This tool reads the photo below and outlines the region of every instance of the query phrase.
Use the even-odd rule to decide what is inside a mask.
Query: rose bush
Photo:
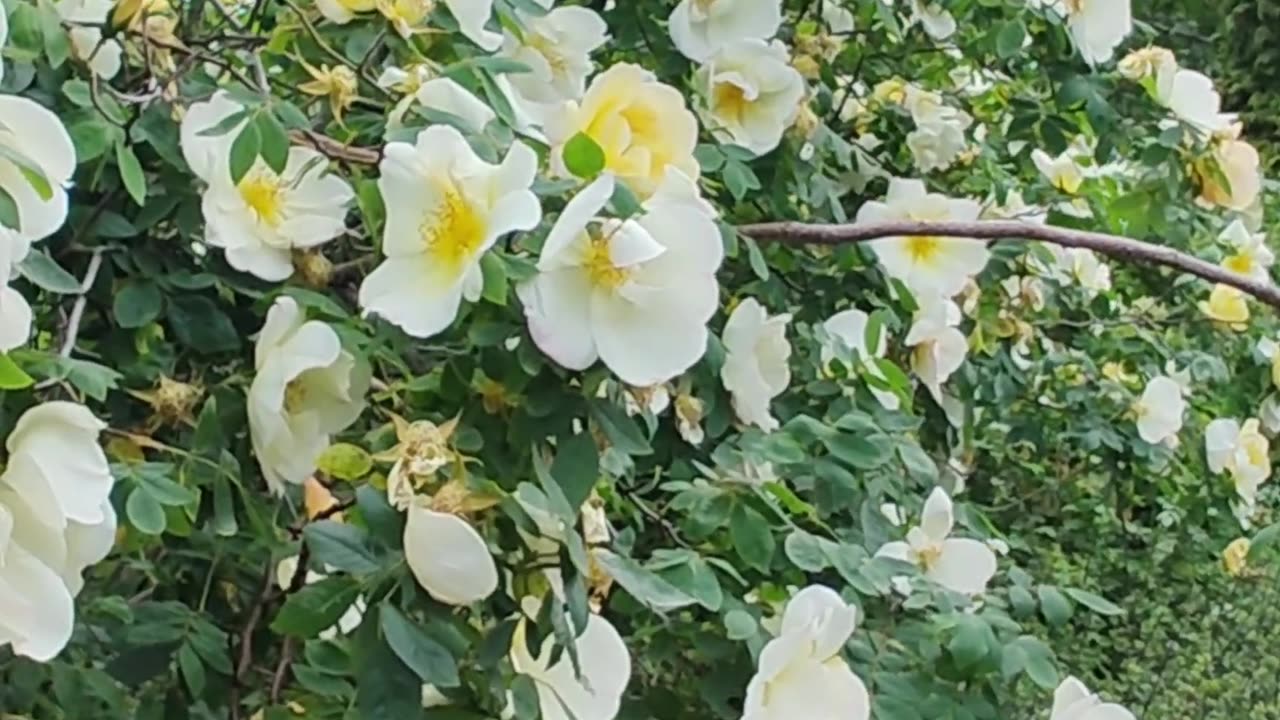
[[[8,439],[0,501],[0,711],[21,717],[614,718],[1001,718],[1017,712],[1064,720],[1133,719],[1147,698],[1100,695],[1120,668],[1084,655],[1071,641],[1125,613],[1115,576],[1077,571],[1090,552],[1127,553],[1152,577],[1169,561],[1241,581],[1262,576],[1272,539],[1271,437],[1280,430],[1280,381],[1262,158],[1206,73],[1186,66],[1128,0],[651,0],[555,4],[548,0],[188,0],[12,0],[6,4],[0,131],[0,255],[11,282],[0,296],[0,416]]]

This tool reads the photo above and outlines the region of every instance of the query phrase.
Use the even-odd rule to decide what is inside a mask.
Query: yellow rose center
[[[917,550],[917,564],[926,572],[932,570],[937,564],[942,554],[942,549],[940,544],[933,544]]]
[[[1225,268],[1238,274],[1246,275],[1252,273],[1254,264],[1253,259],[1250,255],[1244,253],[1229,256],[1223,263]]]
[[[1263,466],[1269,463],[1268,443],[1262,436],[1256,435],[1252,435],[1245,438],[1243,445],[1250,465],[1257,467]]]
[[[593,235],[589,240],[585,256],[582,263],[593,286],[604,288],[613,292],[625,283],[629,276],[629,269],[617,267],[611,258],[608,237]]]
[[[267,171],[254,171],[241,179],[238,188],[242,200],[253,213],[260,222],[272,228],[278,227],[282,223],[283,208],[287,195],[285,185],[281,178]]]
[[[730,118],[740,123],[750,104],[745,92],[738,84],[727,82],[716,84],[713,90],[713,104],[715,112],[723,117]]]
[[[568,62],[564,54],[555,43],[545,36],[530,32],[526,37],[526,43],[528,47],[538,53],[545,59],[554,75],[564,75],[568,69]]]
[[[911,236],[906,239],[908,253],[914,262],[921,264],[930,264],[935,263],[941,253],[942,245],[939,238],[932,236]]]
[[[1083,13],[1087,7],[1088,0],[1065,0],[1065,6],[1069,15],[1077,15]]]
[[[442,199],[434,212],[427,216],[420,228],[421,237],[427,253],[435,264],[446,270],[450,277],[456,277],[467,263],[483,245],[487,229],[485,220],[473,205],[469,203],[456,186],[447,183],[442,190]]]
[[[304,384],[300,378],[296,378],[287,384],[284,397],[284,407],[286,411],[291,414],[295,414],[301,410],[308,396],[308,391]]]

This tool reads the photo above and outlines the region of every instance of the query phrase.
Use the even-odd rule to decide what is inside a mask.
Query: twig
[[[776,222],[738,226],[738,232],[760,241],[777,241],[793,244],[841,245],[894,237],[927,236],[970,238],[992,240],[1041,241],[1069,248],[1087,248],[1116,259],[1161,265],[1182,271],[1209,281],[1233,287],[1274,308],[1280,309],[1280,286],[1248,278],[1172,248],[1115,235],[1006,220],[929,222],[903,221],[837,225],[808,224],[796,222]]]
[[[102,264],[103,249],[97,248],[93,253],[80,286],[77,297],[68,320],[64,341],[59,354],[65,358],[69,358],[75,347],[83,315],[87,302],[87,294],[95,281]]]
[[[273,675],[269,696],[269,700],[272,705],[278,705],[280,700],[289,671],[295,646],[294,637],[285,637],[281,652],[281,656]]]
[[[353,164],[370,165],[377,165],[381,159],[381,151],[377,149],[346,145],[321,133],[309,130],[294,130],[289,132],[291,139],[297,144],[310,146],[333,159],[342,160]]]
[[[243,683],[251,668],[253,659],[252,637],[267,605],[270,601],[274,590],[274,577],[273,566],[269,561],[265,570],[261,590],[250,608],[248,616],[244,622],[238,635],[238,644],[232,648],[233,655],[238,648],[238,654],[229,694],[229,715],[232,720],[240,720],[241,716],[240,702]]]

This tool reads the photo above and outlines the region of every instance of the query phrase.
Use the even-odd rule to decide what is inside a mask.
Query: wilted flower
[[[313,79],[298,86],[300,91],[310,95],[328,98],[331,113],[339,124],[343,124],[343,114],[354,102],[357,96],[357,78],[351,69],[343,65],[334,66],[322,65],[318,69],[304,63],[304,67]]]
[[[1224,567],[1229,575],[1236,577],[1242,576],[1247,569],[1248,557],[1251,547],[1250,539],[1242,537],[1233,541],[1224,549],[1222,556]]]
[[[432,477],[441,469],[457,460],[458,456],[452,448],[451,441],[457,426],[457,417],[439,426],[425,419],[410,423],[400,416],[391,414],[398,442],[395,446],[374,456],[375,460],[394,463],[387,477],[387,490],[389,502],[399,509],[406,509],[415,497],[415,490]]]

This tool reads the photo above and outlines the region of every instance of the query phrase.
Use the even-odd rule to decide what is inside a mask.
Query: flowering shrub
[[[1041,632],[1086,611],[1107,619],[1124,613],[1089,576],[1064,586],[1049,572],[1046,547],[1090,544],[1090,519],[1132,529],[1132,547],[1249,578],[1273,539],[1270,437],[1280,430],[1280,361],[1260,155],[1205,73],[1183,66],[1122,0],[816,0],[658,0],[554,5],[550,0],[256,0],[12,0],[6,7],[0,126],[0,258],[10,280],[0,298],[0,377],[8,452],[0,493],[0,711],[38,717],[647,719],[1002,718],[1029,692],[1050,720],[1126,720],[1126,698],[1094,695]]]

